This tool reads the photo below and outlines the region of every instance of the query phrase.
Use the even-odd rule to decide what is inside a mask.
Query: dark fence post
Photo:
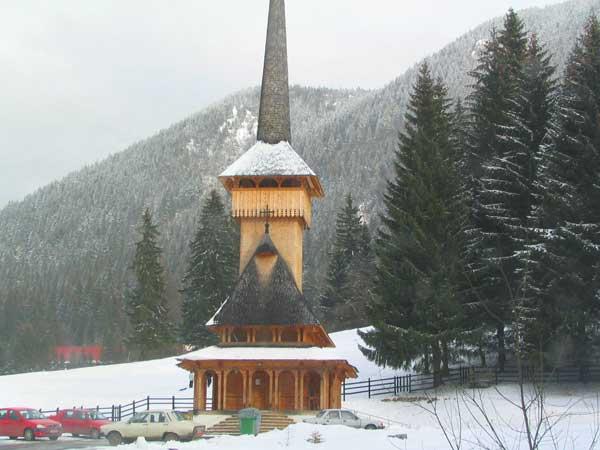
[[[172,396],[172,410],[175,410],[176,409],[175,402],[176,404],[175,400],[175,396]]]
[[[151,409],[150,408],[150,398],[148,395],[146,401],[147,410]]]
[[[346,383],[345,379],[342,383],[342,391],[343,401],[346,401]]]
[[[368,397],[370,400],[371,396],[371,378],[369,378],[368,381]]]
[[[412,374],[409,374],[408,377],[408,392],[411,393],[412,393]]]
[[[397,396],[398,394],[398,376],[394,376],[394,395]]]
[[[114,405],[112,405],[111,410],[111,419],[114,423],[115,419],[115,409]]]
[[[118,420],[121,421],[122,419],[122,407],[119,403],[118,410]]]
[[[133,400],[132,407],[132,413],[135,414],[136,412],[136,402],[137,401]]]

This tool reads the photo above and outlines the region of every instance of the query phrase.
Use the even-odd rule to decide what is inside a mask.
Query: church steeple
[[[258,127],[257,140],[270,144],[276,144],[282,141],[291,142],[291,133],[289,99],[287,48],[285,8],[285,0],[270,0],[268,26],[264,62],[263,76]]]

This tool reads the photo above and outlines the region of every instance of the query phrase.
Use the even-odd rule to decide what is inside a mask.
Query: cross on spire
[[[265,234],[269,234],[269,229],[270,225],[269,222],[269,218],[273,216],[274,212],[274,211],[269,208],[268,204],[267,204],[265,209],[261,210],[260,213],[261,217],[265,217],[266,218],[265,223]]]

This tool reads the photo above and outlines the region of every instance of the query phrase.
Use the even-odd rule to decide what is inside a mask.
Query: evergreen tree
[[[400,134],[400,142],[395,164],[396,179],[389,183],[384,199],[386,210],[376,244],[377,258],[376,298],[369,307],[369,317],[374,326],[374,330],[361,334],[370,348],[362,348],[363,353],[373,361],[393,367],[405,367],[412,364],[426,371],[432,370],[438,385],[441,379],[443,362],[447,357],[448,346],[462,335],[462,311],[460,294],[463,272],[461,256],[463,249],[463,236],[466,220],[463,189],[457,166],[457,152],[453,145],[450,107],[445,88],[442,83],[433,81],[428,67],[425,63],[420,69],[419,76],[411,96],[404,132]]]
[[[139,231],[142,237],[136,244],[133,266],[136,280],[135,285],[127,294],[127,312],[131,328],[128,343],[139,350],[141,359],[158,353],[172,342],[171,324],[169,323],[165,297],[165,290],[164,271],[161,260],[162,251],[158,244],[159,234],[158,227],[153,222],[150,210],[146,209],[143,215],[143,221]]]
[[[183,312],[182,339],[184,343],[199,348],[215,342],[215,336],[206,329],[205,324],[215,313],[231,292],[237,279],[239,262],[238,257],[238,245],[239,240],[236,226],[225,210],[221,197],[216,190],[212,190],[209,195],[202,209],[198,228],[193,240],[190,244],[191,255],[187,271],[183,280]]]
[[[506,137],[516,128],[521,129],[522,125],[517,99],[521,93],[522,75],[527,53],[527,40],[523,24],[512,8],[505,17],[503,30],[498,33],[493,31],[477,67],[471,74],[475,78],[474,90],[469,99],[472,122],[469,145],[470,155],[467,169],[473,177],[470,183],[472,203],[472,229],[469,234],[470,238],[468,260],[468,266],[472,272],[470,276],[474,295],[479,308],[478,316],[482,316],[496,332],[499,366],[502,371],[506,357],[505,328],[510,321],[514,282],[514,257],[515,247],[511,229],[518,225],[517,220],[509,209],[513,206],[514,199],[503,177],[510,177],[509,183],[517,184],[521,182],[520,175],[515,173],[515,154],[509,157],[515,136]],[[525,216],[530,212],[526,207]]]
[[[351,194],[347,194],[345,204],[337,214],[335,239],[330,257],[325,290],[321,298],[321,305],[324,310],[325,319],[329,329],[336,330],[359,327],[366,325],[364,311],[372,291],[371,285],[374,274],[374,263],[371,248],[371,239],[368,227],[360,214],[359,210],[354,204]]]
[[[571,54],[559,92],[556,111],[548,136],[548,144],[544,147],[540,167],[539,185],[542,201],[535,215],[541,227],[540,244],[532,247],[531,259],[533,292],[541,309],[539,320],[546,322],[545,350],[551,353],[553,359],[573,358],[582,368],[597,348],[599,332],[597,324],[600,317],[600,307],[598,269],[600,262],[600,27],[597,17],[591,17]]]

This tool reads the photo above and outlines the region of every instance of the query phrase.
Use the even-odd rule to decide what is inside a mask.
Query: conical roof
[[[268,26],[265,53],[261,96],[257,140],[270,144],[277,144],[282,141],[291,143],[291,134],[289,96],[286,28],[285,9],[285,0],[270,0]]]

